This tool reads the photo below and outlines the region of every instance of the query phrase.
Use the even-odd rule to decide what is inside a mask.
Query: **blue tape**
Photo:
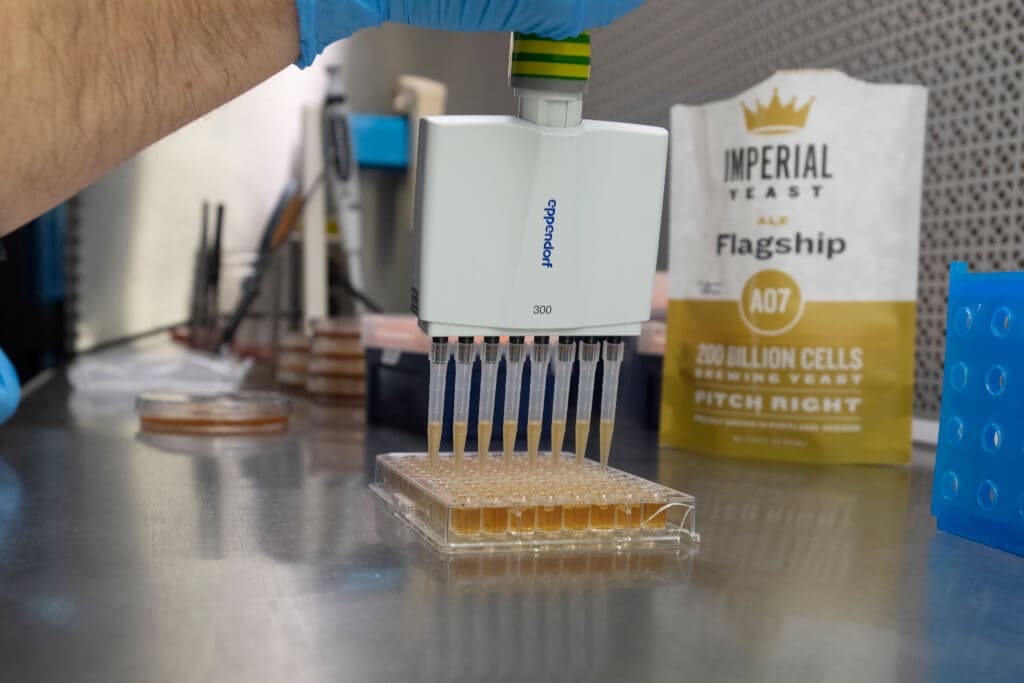
[[[409,164],[409,128],[408,121],[404,116],[365,114],[351,114],[349,118],[358,163],[362,167],[405,169]]]

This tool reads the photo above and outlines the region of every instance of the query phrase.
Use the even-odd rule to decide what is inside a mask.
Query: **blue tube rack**
[[[1000,273],[970,273],[966,263],[954,262],[950,269],[945,361],[940,426],[931,507],[938,529],[1019,555],[1024,555],[1024,272]]]

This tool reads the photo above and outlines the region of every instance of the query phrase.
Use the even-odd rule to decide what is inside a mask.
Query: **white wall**
[[[82,193],[80,263],[78,276],[79,308],[76,349],[88,349],[100,343],[180,321],[187,317],[194,251],[198,242],[202,199],[226,202],[225,252],[253,250],[261,231],[293,167],[301,136],[301,107],[321,101],[327,84],[326,64],[339,62],[344,51],[337,46],[306,71],[291,67],[242,96],[141,152]]]

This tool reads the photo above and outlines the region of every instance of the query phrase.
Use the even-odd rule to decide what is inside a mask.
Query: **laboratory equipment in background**
[[[275,336],[280,315],[279,306],[283,282],[281,275],[282,264],[276,261],[277,250],[285,245],[295,227],[305,199],[298,191],[297,181],[289,180],[281,194],[275,207],[263,230],[252,271],[243,281],[239,298],[221,334],[217,348],[232,348],[244,321],[259,297],[268,273],[273,273],[271,298],[273,302],[271,308],[270,322]]]
[[[967,263],[955,262],[950,267],[944,378],[942,385],[942,406],[932,494],[932,511],[939,529],[1024,556],[1024,464],[1020,458],[1024,444],[1024,424],[1020,421],[1024,408],[1024,343],[1024,272],[969,273]]]
[[[201,210],[200,239],[193,272],[189,327],[187,339],[188,344],[194,348],[212,349],[220,335],[220,317],[219,296],[222,258],[225,211],[224,203],[216,205],[214,222],[211,226],[211,205],[204,200]]]
[[[279,342],[276,364],[275,378],[278,385],[284,388],[292,390],[305,390],[310,353],[310,339],[307,335],[299,333],[291,333],[282,337]]]
[[[382,310],[379,277],[393,277],[386,250],[412,252],[407,244],[384,246],[399,221],[405,234],[411,233],[411,213],[393,207],[412,203],[412,189],[405,193],[401,181],[417,156],[409,126],[425,114],[444,112],[446,87],[422,77],[404,76],[399,79],[394,100],[399,114],[352,113],[340,66],[329,68],[330,79],[323,105],[306,110],[300,179],[289,180],[265,226],[257,249],[247,257],[236,304],[222,325],[217,304],[222,268],[227,267],[228,256],[218,256],[223,238],[223,208],[203,204],[199,253],[196,258],[188,329],[175,329],[174,338],[205,350],[227,350],[269,361],[280,354],[280,336],[310,330],[315,321]],[[344,379],[336,371],[336,364],[320,360],[314,364],[312,387],[317,394],[353,395],[355,387],[351,371]],[[283,371],[281,385],[297,388],[299,372]],[[363,185],[367,178],[372,208],[364,221]],[[308,376],[303,372],[302,386],[309,388]],[[375,265],[367,270],[368,258]]]
[[[403,182],[398,189],[396,198],[397,210],[396,214],[411,234],[414,224],[415,196],[419,143],[419,132],[422,119],[429,116],[438,116],[446,113],[448,90],[446,85],[436,80],[408,74],[398,76],[397,86],[393,102],[394,110],[405,116],[408,124],[408,143],[409,157],[408,170]]]
[[[406,295],[399,301],[395,293],[396,282],[406,283],[410,269],[413,187],[408,170],[414,169],[417,153],[415,128],[423,114],[444,113],[446,86],[429,79],[404,74],[397,81],[393,103],[397,113],[353,112],[351,97],[340,66],[330,67],[330,82],[322,110],[307,109],[302,158],[302,187],[308,199],[302,214],[302,226],[326,225],[325,235],[302,228],[302,307],[305,326],[324,317],[406,309]]]
[[[306,372],[306,391],[312,398],[329,401],[352,402],[362,402],[366,395],[365,360],[358,321],[353,319],[314,320]]]
[[[171,331],[175,340],[205,351],[231,351],[238,355],[269,362],[273,360],[283,318],[287,327],[294,327],[295,303],[289,302],[287,310],[281,311],[281,299],[295,299],[287,294],[297,289],[291,274],[296,268],[286,249],[307,199],[299,190],[298,182],[291,180],[285,186],[264,226],[255,251],[225,252],[217,246],[223,242],[223,209],[218,209],[214,238],[209,237],[210,205],[203,203],[201,238],[194,273],[189,325]],[[220,300],[228,297],[237,297],[227,317],[220,316]],[[222,296],[220,282],[225,281],[230,284]],[[236,283],[238,287],[237,293],[229,286]]]
[[[355,142],[350,121],[350,113],[341,66],[329,67],[330,80],[323,112],[324,171],[329,192],[330,206],[339,229],[341,248],[344,257],[345,269],[344,275],[350,288],[361,293],[365,287],[362,256],[362,213],[359,171],[355,148]],[[356,312],[363,312],[365,305],[357,298],[354,302]]]

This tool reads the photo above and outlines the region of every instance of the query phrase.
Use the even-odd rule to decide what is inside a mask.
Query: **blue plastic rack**
[[[956,262],[951,265],[947,317],[947,337],[940,428],[931,506],[940,530],[1024,556],[1024,272],[1002,273],[970,273],[966,263]]]

